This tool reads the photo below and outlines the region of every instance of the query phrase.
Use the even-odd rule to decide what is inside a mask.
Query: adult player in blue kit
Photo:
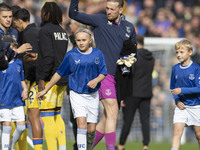
[[[49,83],[44,90],[38,93],[37,97],[40,98],[47,93],[56,82],[63,76],[67,77],[69,74],[69,78],[70,100],[73,114],[76,119],[78,128],[77,131],[77,145],[79,150],[84,150],[91,149],[92,144],[95,137],[96,124],[98,117],[98,113],[99,99],[98,90],[100,86],[100,82],[104,79],[107,74],[104,57],[100,50],[92,47],[90,45],[92,41],[91,32],[87,29],[80,29],[75,35],[76,43],[78,47],[70,51],[66,54],[64,59],[57,71],[51,79]]]
[[[129,38],[132,42],[136,43],[136,35],[135,30],[133,24],[127,21],[122,13],[123,9],[124,0],[107,0],[106,7],[106,15],[101,13],[91,15],[81,12],[79,12],[78,7],[79,0],[71,0],[69,11],[69,17],[81,23],[92,26],[94,29],[94,37],[96,45],[96,48],[100,49],[103,53],[105,58],[106,65],[108,72],[108,74],[105,79],[101,84],[99,91],[99,96],[102,103],[104,107],[104,114],[102,119],[97,125],[96,137],[94,143],[93,148],[105,135],[105,139],[107,150],[115,150],[116,134],[116,126],[118,114],[118,106],[116,92],[116,81],[114,76],[116,71],[117,66],[116,62],[120,57],[120,53],[123,47],[124,40],[129,40]]]
[[[198,143],[200,149],[200,66],[192,61],[191,58],[192,52],[193,50],[191,42],[185,39],[183,39],[175,44],[176,56],[178,60],[181,63],[179,63],[172,67],[171,80],[170,88],[174,98],[176,106],[174,113],[174,117],[173,121],[174,125],[174,129],[172,141],[171,150],[179,150],[181,138],[185,125],[186,124],[189,126],[193,126]]]

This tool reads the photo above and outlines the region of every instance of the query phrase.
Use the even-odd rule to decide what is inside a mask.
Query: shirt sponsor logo
[[[99,57],[95,57],[95,64],[99,64],[100,62],[100,61]]]
[[[105,93],[108,97],[109,96],[112,94],[110,89],[106,89]]]
[[[194,80],[195,78],[194,74],[190,74],[189,77],[190,80]]]

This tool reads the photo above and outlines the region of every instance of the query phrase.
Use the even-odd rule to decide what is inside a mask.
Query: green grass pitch
[[[170,143],[150,143],[149,146],[149,150],[170,150]],[[136,142],[127,142],[125,146],[125,150],[141,150],[142,146],[142,143]],[[188,144],[181,145],[180,150],[198,150],[198,144],[196,143],[186,143]],[[105,142],[101,142],[93,149],[96,150],[106,150]],[[67,150],[73,150],[73,142],[69,141],[67,141]],[[44,143],[43,150],[47,150],[46,145],[46,143]],[[29,146],[28,145],[28,150],[32,150],[33,149]]]

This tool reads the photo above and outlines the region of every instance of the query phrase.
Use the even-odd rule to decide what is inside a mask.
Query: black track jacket
[[[68,38],[67,34],[64,30],[60,25],[56,25],[52,23],[46,23],[40,28],[39,37],[39,50],[38,54],[37,73],[37,78],[38,76],[39,80],[50,81],[50,80],[53,75],[57,70],[62,61],[63,60],[67,50],[68,44]],[[67,84],[67,79],[63,77],[57,82],[57,85],[62,86]]]

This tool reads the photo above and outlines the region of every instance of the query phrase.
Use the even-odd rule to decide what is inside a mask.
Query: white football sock
[[[87,129],[83,129],[77,128],[77,142],[78,150],[87,150],[87,142],[86,141]]]
[[[1,139],[2,143],[2,150],[8,150],[9,149],[10,137],[11,130],[11,126],[3,126],[2,137],[2,141]]]
[[[21,136],[21,135],[24,131],[25,129],[25,125],[22,125],[16,124],[16,129],[13,134],[10,142],[10,146],[11,150],[14,150],[14,147],[17,142]]]

